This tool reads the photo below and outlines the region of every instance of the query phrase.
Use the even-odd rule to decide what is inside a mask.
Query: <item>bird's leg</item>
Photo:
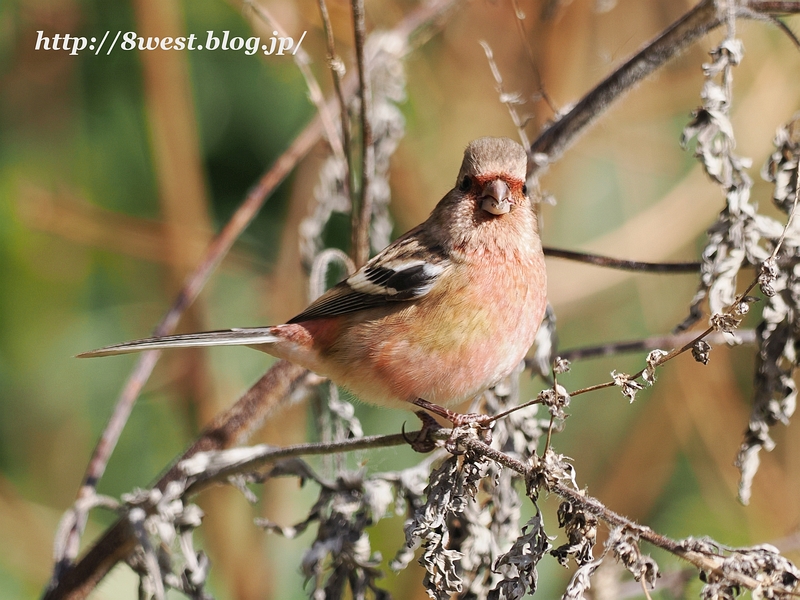
[[[446,408],[430,402],[421,398],[416,398],[412,403],[430,412],[446,419],[452,423],[454,427],[459,427],[475,423],[480,426],[484,426],[492,422],[492,418],[488,415],[473,413],[469,413],[465,414],[452,411]]]
[[[491,430],[488,428],[493,421],[492,416],[475,413],[469,413],[465,414],[452,411],[446,408],[430,402],[421,398],[417,398],[411,402],[420,407],[449,421],[453,424],[453,434],[446,445],[450,451],[454,445],[456,429],[466,425],[475,424],[482,430],[485,443],[491,443]]]

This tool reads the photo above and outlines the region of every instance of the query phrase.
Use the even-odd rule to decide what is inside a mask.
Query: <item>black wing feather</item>
[[[404,301],[410,301],[425,295],[440,275],[449,259],[442,247],[436,244],[425,245],[414,235],[416,231],[412,230],[370,261],[358,272],[329,290],[298,315],[291,319],[288,323],[296,323],[307,320],[345,314]],[[355,289],[348,281],[359,278],[366,289],[373,285],[381,290],[372,293],[368,290]],[[395,269],[392,265],[403,266],[404,260],[412,263],[421,256],[425,256],[425,262],[418,262],[406,268]]]
[[[289,320],[288,323],[295,323],[318,318],[322,318],[356,312],[360,310],[381,306],[399,299],[382,295],[367,294],[353,290],[345,281],[332,288],[301,313]]]
[[[412,298],[419,295],[418,291],[427,287],[438,277],[437,273],[425,269],[426,264],[420,264],[398,271],[378,265],[365,268],[365,275],[370,282],[397,291],[391,295],[394,300],[402,300]]]

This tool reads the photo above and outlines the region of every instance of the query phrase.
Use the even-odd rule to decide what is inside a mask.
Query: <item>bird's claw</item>
[[[415,413],[420,419],[422,423],[421,428],[413,440],[407,436],[404,429],[404,424],[401,429],[403,437],[413,450],[420,453],[427,453],[432,451],[436,446],[436,441],[431,437],[431,433],[441,429],[441,427],[436,420],[427,413],[423,411],[416,411]]]

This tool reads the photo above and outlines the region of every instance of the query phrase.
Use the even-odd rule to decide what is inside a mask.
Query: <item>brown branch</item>
[[[173,304],[154,330],[153,336],[168,335],[174,331],[182,315],[200,293],[210,276],[222,260],[237,238],[256,215],[270,194],[318,140],[321,132],[321,120],[316,117],[295,140],[287,151],[280,157],[252,190],[228,223],[212,242],[199,266],[189,277]],[[136,400],[151,374],[160,355],[159,351],[147,351],[140,356],[118,399],[113,412],[88,464],[78,496],[83,498],[94,493],[97,484],[104,472],[109,458],[115,447]]]
[[[529,162],[529,177],[536,175],[549,164],[557,160],[576,139],[584,131],[616,101],[637,84],[710,30],[718,26],[721,22],[714,0],[703,0],[640,50],[587,94],[568,112],[543,131],[530,147],[533,155],[543,155],[538,159]]]
[[[294,61],[305,81],[312,101],[322,122],[330,146],[334,154],[344,160],[345,156],[342,138],[338,135],[329,106],[310,67],[312,60],[303,47],[297,47],[292,53]],[[286,31],[274,17],[265,7],[250,0],[244,0],[242,5],[247,7],[265,23],[277,31],[279,36],[284,36],[288,35]]]
[[[318,5],[326,38],[327,53],[327,59],[334,86],[334,92],[339,105],[341,135],[344,155],[347,171],[344,181],[345,187],[345,193],[353,205],[354,199],[352,192],[353,179],[351,136],[348,106],[342,87],[342,80],[345,74],[345,65],[335,50],[335,40],[329,14],[325,0],[318,0]]]
[[[199,294],[213,272],[230,249],[236,239],[256,215],[270,194],[318,140],[322,130],[321,119],[317,116],[295,140],[289,148],[262,177],[220,233],[212,242],[199,266],[189,277],[170,308],[155,329],[153,335],[158,336],[168,335],[174,331],[182,315]],[[78,500],[85,499],[93,494],[128,419],[135,402],[149,378],[160,355],[159,351],[148,351],[141,355],[124,385],[110,418],[96,446],[88,465],[77,496]],[[51,588],[57,585],[63,574],[71,568],[85,520],[79,517],[65,545],[66,555],[58,560],[55,566]]]
[[[617,259],[583,252],[560,249],[549,247],[543,247],[544,255],[554,258],[559,258],[622,270],[647,272],[668,273],[699,273],[701,262],[695,262],[655,263],[629,260]]]
[[[694,332],[683,332],[678,334],[655,336],[643,339],[614,342],[593,346],[573,348],[557,352],[559,357],[571,362],[605,356],[611,356],[623,353],[652,350],[662,348],[682,346],[697,336]],[[737,330],[737,337],[742,343],[751,344],[756,342],[755,330]],[[706,341],[715,344],[723,344],[728,342],[723,333],[715,332],[707,337]]]
[[[777,15],[784,15],[797,14],[800,10],[800,3],[796,0],[781,1],[763,0],[748,0],[742,3],[742,6],[758,13]]]
[[[368,260],[370,252],[369,239],[372,211],[372,198],[370,188],[370,182],[374,166],[374,153],[371,120],[371,89],[365,63],[364,48],[366,34],[365,25],[364,0],[351,0],[352,7],[357,68],[359,85],[361,140],[361,179],[359,189],[359,203],[357,208],[353,207],[352,257],[357,268],[361,267]]]
[[[609,509],[598,500],[559,481],[553,481],[546,485],[548,490],[597,517],[613,527],[623,527],[636,533],[637,537],[649,543],[685,560],[701,570],[721,573],[722,563],[725,557],[687,550],[681,543],[637,523]],[[528,481],[540,474],[536,462],[531,466],[492,448],[474,436],[462,436],[458,441],[471,452],[494,461],[520,474]],[[756,580],[743,575],[726,573],[728,577],[736,579],[737,583],[752,590],[761,584]]]
[[[159,478],[154,487],[163,490],[171,482],[184,476],[177,466],[178,462],[201,452],[229,448],[239,443],[276,409],[295,399],[304,388],[320,379],[303,368],[286,361],[279,361],[246,392],[234,405],[215,419],[171,468]],[[108,529],[78,563],[63,570],[60,578],[53,580],[43,596],[43,600],[80,599],[85,598],[114,566],[129,555],[135,544],[135,538],[127,521],[120,520]]]
[[[536,156],[529,164],[528,178],[538,175],[551,163],[557,160],[576,139],[617,100],[648,76],[684,50],[695,41],[710,31],[726,22],[727,16],[724,3],[720,4],[715,0],[703,0],[641,49],[588,93],[570,110],[541,133],[531,146],[531,153]],[[737,6],[737,16],[745,17],[795,14],[800,13],[800,2],[784,1],[748,0]]]

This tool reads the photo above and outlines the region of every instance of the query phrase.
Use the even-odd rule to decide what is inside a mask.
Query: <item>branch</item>
[[[703,0],[638,52],[589,92],[568,112],[541,133],[530,147],[535,160],[530,161],[528,177],[536,175],[548,165],[558,159],[587,127],[608,109],[612,103],[620,98],[637,84],[710,30],[718,26],[721,22],[714,0]]]
[[[571,362],[605,356],[611,356],[623,353],[652,350],[660,348],[682,346],[695,339],[696,335],[694,332],[683,332],[678,334],[655,336],[643,339],[614,342],[600,345],[574,348],[564,350],[557,353],[559,357]],[[738,341],[745,344],[753,344],[757,341],[755,330],[739,330],[737,333]],[[720,332],[715,332],[705,339],[714,344],[721,344],[728,343],[730,337]]]
[[[408,444],[408,439],[416,439],[422,432],[417,431],[408,433],[368,436],[332,442],[316,442],[299,444],[283,447],[276,447],[263,444],[221,452],[210,452],[197,455],[188,460],[182,459],[176,466],[184,475],[192,481],[186,488],[186,496],[196,494],[214,483],[224,482],[234,475],[251,473],[268,464],[285,459],[316,455],[328,455],[361,450],[392,447]],[[446,440],[451,433],[451,429],[440,429],[429,432],[430,438],[438,440]]]
[[[692,540],[677,541],[654,531],[608,508],[599,500],[576,488],[574,481],[568,481],[558,476],[557,469],[559,458],[551,452],[524,462],[502,451],[492,448],[472,433],[461,431],[454,441],[466,451],[470,461],[479,462],[481,458],[490,460],[521,475],[528,484],[529,493],[535,496],[542,487],[583,511],[592,514],[613,528],[622,528],[635,536],[686,561],[701,571],[752,590],[766,584],[744,572],[716,549],[715,543]],[[190,478],[196,478],[186,489],[186,495],[197,492],[214,481],[224,480],[238,474],[250,474],[257,468],[280,459],[333,451],[338,452],[403,444],[403,435],[386,435],[328,444],[303,444],[282,448],[261,446],[199,456],[179,466],[187,472]],[[428,434],[440,441],[452,437],[452,430],[441,429]],[[781,592],[794,596],[789,584],[778,584]]]
[[[345,65],[335,50],[335,41],[331,22],[325,0],[317,0],[326,40],[328,65],[331,72],[335,94],[339,106],[341,135],[343,147],[343,153],[347,170],[345,181],[345,193],[353,205],[354,198],[352,192],[353,175],[352,160],[351,135],[349,117],[346,100],[342,85],[342,80],[345,75]]]
[[[646,45],[587,94],[570,110],[542,132],[532,144],[530,149],[533,159],[529,164],[528,178],[539,174],[551,163],[558,159],[583,131],[610,108],[612,104],[648,76],[684,50],[697,39],[726,22],[725,3],[718,4],[716,0],[703,0]],[[758,0],[748,0],[738,6],[738,16],[749,17],[756,15],[777,15],[796,14],[800,12],[800,2],[785,2]]]
[[[184,453],[178,461],[185,460],[198,453],[229,448],[239,443],[268,416],[274,411],[295,399],[300,391],[317,382],[319,378],[303,368],[286,361],[279,361],[246,392],[233,406],[216,418]],[[62,571],[61,577],[52,581],[43,596],[43,600],[78,599],[85,598],[115,565],[126,558],[134,548],[136,540],[127,521],[121,520],[110,527],[78,563]],[[185,477],[175,464],[160,478],[154,487],[163,491],[170,482]],[[64,518],[71,518],[71,510]]]
[[[353,206],[352,258],[358,269],[368,260],[370,252],[369,234],[372,212],[372,198],[370,190],[370,182],[374,167],[374,154],[372,128],[370,120],[371,116],[371,91],[364,58],[365,28],[364,0],[352,0],[352,7],[357,68],[359,84],[359,89],[361,136],[361,180],[359,188],[359,204],[357,208]]]
[[[317,116],[295,140],[289,148],[262,177],[246,198],[220,233],[212,242],[199,265],[189,277],[170,308],[153,331],[154,336],[170,335],[174,331],[182,315],[197,297],[210,277],[232,246],[234,242],[257,214],[267,198],[318,140],[322,130],[321,119]],[[113,411],[89,462],[77,498],[81,500],[93,495],[138,396],[151,375],[160,355],[160,351],[149,351],[141,354],[122,390]],[[58,580],[63,570],[69,567],[77,552],[78,543],[85,521],[79,518],[66,546],[67,553],[57,565],[54,574],[54,581]]]
[[[749,576],[727,570],[723,572],[724,556],[702,551],[690,544],[682,543],[655,532],[647,526],[643,526],[609,509],[599,500],[557,479],[542,466],[536,456],[530,466],[504,453],[492,448],[474,436],[461,436],[458,440],[468,451],[496,462],[522,475],[529,484],[536,481],[544,485],[549,492],[554,493],[585,511],[594,515],[612,527],[622,527],[635,533],[637,537],[690,563],[702,571],[726,577],[751,590],[760,586],[761,582]]]
[[[657,263],[618,259],[583,252],[560,249],[549,247],[543,247],[545,256],[570,260],[616,269],[632,271],[667,273],[699,273],[701,262],[693,262]]]

